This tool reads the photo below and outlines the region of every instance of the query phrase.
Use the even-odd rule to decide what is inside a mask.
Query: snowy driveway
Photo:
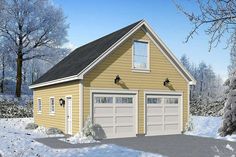
[[[232,142],[210,138],[199,137],[195,136],[183,135],[167,135],[165,136],[158,136],[138,137],[132,138],[114,139],[110,139],[104,140],[97,144],[71,144],[60,141],[55,138],[51,138],[37,139],[37,141],[43,143],[48,146],[54,148],[75,148],[90,147],[102,144],[114,144],[125,147],[129,148],[153,153],[157,153],[171,157],[197,157],[201,156],[208,157],[224,157],[236,155],[236,142]]]
[[[40,127],[35,130],[25,130],[26,123],[32,123],[34,119],[30,118],[12,118],[10,119],[0,119],[0,157],[53,157],[96,157],[137,157],[163,157],[159,154],[154,154],[130,149],[112,144],[106,144],[98,145],[94,147],[90,147],[70,149],[53,149],[35,141],[34,139],[38,138],[42,138],[49,137],[45,132],[45,128]]]

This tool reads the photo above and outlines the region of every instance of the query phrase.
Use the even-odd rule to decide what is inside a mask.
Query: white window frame
[[[134,39],[133,38],[132,47],[132,71],[135,72],[150,72],[150,41],[148,40]],[[147,43],[147,67],[145,69],[139,68],[135,68],[134,65],[134,53],[135,49],[134,48],[134,43],[136,42],[140,42]]]
[[[37,98],[37,113],[40,114],[42,113],[42,99],[41,98]],[[41,106],[41,110],[39,110],[39,101],[40,99]]]
[[[55,113],[55,109],[56,111],[55,106],[56,106],[55,103],[55,97],[49,97],[49,113],[50,115],[54,115]],[[51,110],[51,104],[52,106],[51,102],[51,99],[54,99],[54,111]]]

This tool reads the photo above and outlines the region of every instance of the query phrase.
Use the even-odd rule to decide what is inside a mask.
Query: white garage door
[[[107,94],[93,94],[93,120],[94,124],[97,124],[101,129],[99,134],[100,138],[110,138],[127,137],[131,137],[136,136],[135,125],[135,95],[131,95]],[[104,132],[104,137],[102,132]]]
[[[182,106],[181,99],[181,95],[147,95],[146,98],[146,134],[149,135],[155,135],[176,134],[180,134],[181,132],[181,113],[180,115],[181,109],[181,104]]]

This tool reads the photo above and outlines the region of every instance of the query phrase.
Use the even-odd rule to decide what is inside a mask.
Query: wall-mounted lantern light
[[[121,79],[119,75],[118,74],[114,80],[115,85],[116,84],[120,82]]]
[[[170,83],[170,81],[167,77],[163,83],[163,85],[167,87]]]
[[[60,106],[63,106],[64,108],[65,104],[65,100],[61,98],[60,97],[59,102]]]

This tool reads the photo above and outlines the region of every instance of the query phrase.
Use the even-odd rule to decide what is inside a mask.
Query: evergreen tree
[[[189,61],[188,57],[185,55],[183,55],[180,60],[181,62],[186,68],[194,77],[197,81],[197,83],[195,86],[191,86],[190,91],[190,110],[191,114],[195,115],[206,116],[212,115],[214,116],[218,116],[223,113],[219,113],[219,111],[223,109],[224,103],[225,98],[223,92],[223,82],[221,78],[215,74],[215,73],[211,66],[203,62],[197,65],[195,65]]]
[[[224,84],[228,86],[228,88],[226,91],[227,96],[227,100],[225,103],[223,119],[223,122],[221,127],[219,130],[220,135],[223,136],[231,135],[236,129],[236,71],[234,71],[230,77]]]

